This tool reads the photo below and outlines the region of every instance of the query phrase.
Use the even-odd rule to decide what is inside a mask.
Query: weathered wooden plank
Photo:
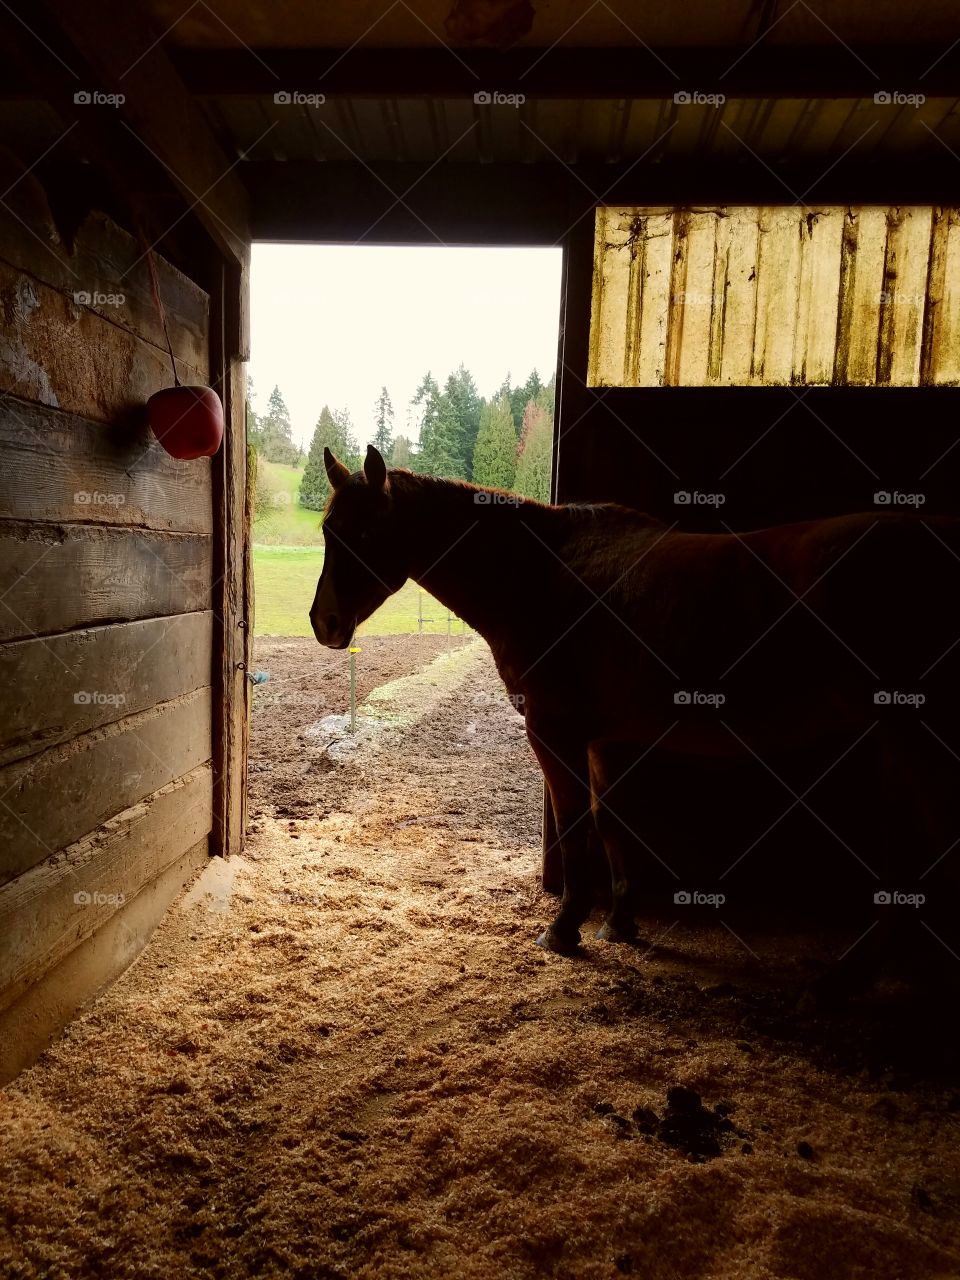
[[[703,385],[708,376],[717,216],[714,211],[690,212],[685,220],[686,234],[686,259],[683,289],[678,300],[682,314],[673,313],[680,326],[675,385]]]
[[[170,458],[145,423],[113,428],[46,406],[2,395],[0,411],[0,518],[27,521],[81,521],[210,534],[213,520],[210,458],[182,461]]]
[[[147,398],[156,391],[174,384],[168,354],[23,272],[0,262],[0,307],[4,320],[0,335],[0,391],[72,412],[96,421],[115,422],[132,416],[141,422]],[[183,383],[207,382],[207,372],[196,370],[178,360],[178,373]]]
[[[599,339],[595,347],[599,360],[590,373],[590,385],[619,385],[624,377],[628,321],[627,313],[632,255],[631,248],[638,230],[629,214],[621,217],[616,209],[602,211],[603,238],[599,245],[601,256],[598,263],[599,277],[597,283],[599,294]]]
[[[724,385],[747,385],[751,379],[757,307],[757,269],[759,249],[759,218],[757,210],[748,208],[729,209],[730,233],[730,250],[725,285],[724,317],[720,380]]]
[[[90,832],[115,815],[211,758],[211,693],[207,687],[91,732],[0,769],[0,884],[14,878]]]
[[[35,525],[0,522],[0,642],[53,633],[96,623],[143,618],[206,610],[210,605],[212,577],[212,539],[201,535],[169,534],[86,525]]]
[[[804,219],[798,299],[797,322],[793,358],[793,380],[803,385],[828,385],[832,381],[835,357],[844,210],[835,208],[808,213]]]
[[[669,289],[667,329],[664,362],[664,385],[679,386],[682,354],[684,309],[683,304],[687,278],[689,213],[684,210],[677,210],[673,216],[673,248]]]
[[[2,722],[0,729],[0,765],[4,765],[111,722],[209,685],[211,668],[212,612],[206,611],[71,631],[60,635],[0,645],[0,685],[4,689]]]
[[[892,211],[888,224],[888,239],[884,281],[884,310],[892,316],[889,328],[889,360],[878,354],[886,366],[887,378],[878,377],[878,381],[900,386],[915,386],[919,384],[924,315],[927,291],[932,221],[932,210],[928,206]]]
[[[954,209],[936,209],[931,237],[930,268],[928,278],[928,294],[924,322],[925,326],[921,378],[922,385],[956,385],[960,380],[960,212]]]
[[[80,840],[0,888],[0,936],[5,941],[0,951],[0,1009],[9,1006],[34,982],[104,924],[154,878],[209,834],[212,818],[212,770],[204,764],[129,807]]]
[[[712,293],[707,368],[707,381],[714,386],[720,382],[726,317],[726,285],[730,256],[730,245],[732,232],[731,223],[727,210],[721,208],[717,210],[711,295]]]
[[[802,211],[795,209],[764,209],[758,269],[757,335],[755,349],[755,371],[759,381],[767,385],[789,385],[793,375],[795,334],[797,325],[797,299],[800,274]]]
[[[639,327],[639,348],[634,361],[636,385],[660,386],[664,384],[667,334],[670,311],[669,303],[672,274],[673,244],[673,214],[656,212],[647,217]]]
[[[90,213],[76,233],[69,248],[62,240],[48,208],[44,189],[31,173],[19,180],[0,207],[0,260],[74,300],[75,295],[88,295],[89,301],[81,304],[153,344],[167,354],[166,340],[153,298],[147,261],[142,244],[98,210]],[[154,251],[160,294],[168,322],[168,331],[176,356],[206,376],[209,363],[208,341],[209,305],[208,294]],[[25,231],[24,222],[34,231],[32,235]]]
[[[851,385],[874,385],[876,381],[881,299],[886,248],[887,214],[885,208],[858,208],[850,211],[849,216],[854,220],[856,228],[855,254],[852,260],[852,277],[843,290],[849,297],[849,311],[845,324],[846,360],[841,380]]]
[[[107,984],[117,978],[139,955],[180,890],[208,860],[208,841],[204,838],[148,883],[135,897],[29,988],[20,999],[0,1014],[0,1085],[9,1081],[37,1057],[82,1006]]]

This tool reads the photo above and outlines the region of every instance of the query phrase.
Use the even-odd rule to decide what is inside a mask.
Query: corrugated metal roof
[[[361,160],[370,163],[450,161],[540,163],[624,163],[644,157],[647,162],[699,159],[778,163],[927,155],[949,160],[949,150],[960,154],[960,98],[931,98],[919,105],[831,99],[730,99],[719,106],[658,100],[593,100],[529,99],[519,106],[476,103],[472,98],[327,98],[321,105],[276,101],[270,95],[201,97],[226,151],[247,160]],[[800,194],[784,189],[785,199]]]
[[[715,207],[711,208],[604,208],[597,211],[589,383],[594,386],[816,385],[960,385],[960,210],[923,207],[840,207],[812,210],[790,207]]]

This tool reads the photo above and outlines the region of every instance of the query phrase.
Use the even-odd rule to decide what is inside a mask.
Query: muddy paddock
[[[361,731],[346,734],[347,659],[303,640],[262,641],[257,662],[271,677],[257,689],[250,794],[252,835],[244,858],[213,866],[180,898],[135,966],[78,1017],[58,1043],[0,1095],[0,1276],[603,1277],[945,1280],[960,1275],[960,1114],[953,1009],[875,994],[838,1016],[797,1011],[795,980],[828,953],[828,940],[647,918],[636,950],[589,940],[579,961],[542,953],[532,941],[556,906],[539,888],[540,781],[536,765],[483,644],[405,637],[367,640],[360,667]]]

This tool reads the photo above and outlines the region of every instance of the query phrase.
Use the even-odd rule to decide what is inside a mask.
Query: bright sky
[[[409,401],[428,368],[442,387],[447,375],[463,362],[474,375],[480,395],[491,396],[509,370],[513,385],[523,382],[534,367],[545,383],[556,368],[562,252],[547,248],[484,248],[333,246],[257,244],[253,246],[251,280],[252,354],[248,369],[254,384],[254,410],[264,412],[272,387],[278,384],[290,412],[295,439],[307,447],[322,405],[349,409],[360,446],[373,434],[373,406],[382,384],[387,386],[395,411],[394,434],[416,434],[405,429]]]

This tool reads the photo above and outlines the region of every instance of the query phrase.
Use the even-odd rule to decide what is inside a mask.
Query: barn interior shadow
[[[607,1013],[613,1018],[656,1017],[676,1029],[680,1021],[692,1039],[711,1031],[742,1044],[746,1053],[762,1041],[766,1052],[790,1053],[836,1073],[861,1072],[893,1088],[951,1087],[960,1075],[960,1049],[949,1017],[960,993],[960,941],[951,904],[948,856],[933,866],[919,865],[918,840],[908,815],[893,813],[877,789],[876,750],[847,756],[799,802],[823,771],[821,753],[799,752],[776,759],[773,765],[648,759],[608,801],[634,836],[640,939],[632,952],[643,961],[656,961],[661,972],[641,987],[627,969]],[[882,936],[893,920],[895,926],[862,988],[832,1005],[823,998],[839,959]],[[593,847],[598,901],[605,898],[606,859]],[[819,1006],[809,996],[818,978],[823,980]],[[589,940],[600,918],[597,913],[583,933]]]

